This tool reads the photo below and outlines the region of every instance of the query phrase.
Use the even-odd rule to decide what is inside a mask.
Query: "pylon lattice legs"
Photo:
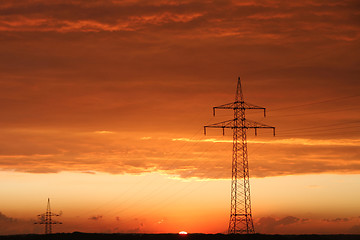
[[[231,206],[230,219],[228,233],[232,234],[239,233],[243,233],[248,234],[255,233],[252,217],[251,210],[250,190],[249,175],[248,160],[247,149],[246,128],[242,127],[245,125],[245,109],[241,109],[241,105],[239,109],[235,109],[234,114],[233,143],[232,171],[231,194]]]
[[[255,109],[263,110],[265,115],[265,108],[244,102],[241,85],[240,78],[238,78],[237,88],[234,102],[221,105],[213,108],[213,113],[215,117],[215,109],[232,109],[234,112],[234,119],[233,119],[204,126],[204,134],[206,134],[206,128],[222,128],[224,135],[224,129],[228,128],[233,130],[233,144],[232,167],[231,196],[231,206],[230,219],[228,231],[229,234],[238,234],[236,233],[250,234],[255,233],[251,210],[251,208],[249,174],[246,133],[247,129],[254,129],[256,135],[258,129],[265,128],[273,129],[273,133],[275,137],[275,128],[271,126],[253,121],[245,119],[245,110],[248,109],[254,110]]]
[[[61,215],[57,214],[51,212],[50,204],[50,200],[48,197],[48,200],[47,209],[45,213],[41,214],[38,215],[39,219],[39,221],[34,223],[35,224],[44,224],[45,228],[45,234],[51,234],[52,232],[52,225],[55,224],[62,224],[62,223],[57,221],[53,221],[52,218],[54,216],[59,216]]]

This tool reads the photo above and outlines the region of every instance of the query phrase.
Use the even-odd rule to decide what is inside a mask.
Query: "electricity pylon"
[[[224,136],[225,132],[225,128],[229,128],[233,130],[233,143],[232,166],[231,197],[231,206],[230,219],[228,231],[229,234],[251,234],[255,233],[251,210],[251,208],[249,174],[248,160],[246,131],[251,128],[255,130],[255,135],[257,135],[257,128],[269,128],[273,129],[273,133],[275,137],[275,128],[267,125],[250,120],[245,118],[245,110],[252,109],[259,109],[264,111],[264,117],[266,116],[266,112],[265,108],[244,102],[240,78],[239,76],[238,80],[236,93],[234,102],[218,106],[213,108],[213,114],[215,117],[215,109],[232,109],[234,112],[234,119],[221,122],[205,126],[204,127],[204,133],[206,136],[206,128],[222,128]]]
[[[52,232],[52,225],[55,224],[62,224],[61,222],[57,221],[52,221],[52,217],[55,216],[60,216],[60,214],[56,214],[51,212],[50,204],[50,200],[48,197],[47,209],[45,213],[41,214],[38,215],[39,221],[34,223],[37,224],[44,224],[45,226],[45,234],[51,234]]]

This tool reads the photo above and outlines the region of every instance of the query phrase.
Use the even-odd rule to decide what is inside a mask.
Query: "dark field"
[[[214,240],[221,239],[228,240],[226,239],[253,240],[298,240],[360,240],[360,235],[264,235],[260,234],[246,235],[234,235],[212,234],[190,234],[186,235],[170,234],[101,234],[79,233],[64,233],[62,234],[40,235],[22,235],[0,236],[0,240],[15,240],[19,239],[26,240],[39,240],[43,239],[66,240],[80,240],[84,239],[95,240],[113,240],[117,239],[122,240],[134,240],[138,239],[145,240],[179,240]]]

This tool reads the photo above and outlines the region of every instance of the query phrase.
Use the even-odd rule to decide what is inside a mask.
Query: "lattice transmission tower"
[[[255,135],[257,135],[257,129],[262,128],[269,128],[273,129],[273,133],[275,137],[275,128],[261,123],[246,119],[245,114],[245,110],[254,109],[259,109],[264,111],[264,118],[266,115],[266,109],[249,103],[244,102],[240,78],[239,76],[237,84],[237,88],[234,102],[218,106],[213,108],[213,114],[215,117],[215,109],[232,109],[234,113],[234,117],[233,119],[205,126],[204,127],[204,133],[206,136],[206,128],[222,128],[224,136],[225,132],[225,128],[229,128],[233,130],[233,143],[232,166],[231,197],[231,206],[230,219],[228,231],[229,234],[251,234],[255,233],[251,210],[250,188],[247,146],[247,139],[246,135],[247,129],[251,128],[255,130]]]
[[[45,228],[45,234],[51,234],[52,232],[52,225],[55,224],[62,224],[62,223],[58,221],[54,221],[53,222],[52,217],[56,216],[60,216],[60,214],[56,214],[51,212],[50,204],[50,200],[48,197],[47,208],[47,209],[45,213],[41,214],[38,215],[39,221],[34,223],[37,224],[44,224]]]

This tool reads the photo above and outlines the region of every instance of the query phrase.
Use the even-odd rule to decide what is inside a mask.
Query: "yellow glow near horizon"
[[[50,196],[53,212],[63,211],[61,220],[68,223],[56,228],[60,231],[114,231],[124,232],[137,226],[143,232],[175,232],[180,226],[185,227],[192,232],[206,232],[211,233],[224,232],[227,226],[230,196],[230,179],[214,180],[188,179],[184,181],[169,175],[154,173],[149,173],[138,175],[114,175],[103,173],[87,174],[81,173],[63,172],[55,174],[33,174],[10,172],[0,172],[0,189],[2,189],[2,213],[10,217],[24,219],[35,219],[36,215],[45,211],[47,197]],[[360,175],[345,175],[325,174],[256,178],[251,178],[252,206],[254,220],[268,216],[284,217],[290,215],[302,218],[312,218],[317,219],[342,217],[353,218],[360,209],[358,202],[360,198],[360,193],[354,189],[360,189]]]

